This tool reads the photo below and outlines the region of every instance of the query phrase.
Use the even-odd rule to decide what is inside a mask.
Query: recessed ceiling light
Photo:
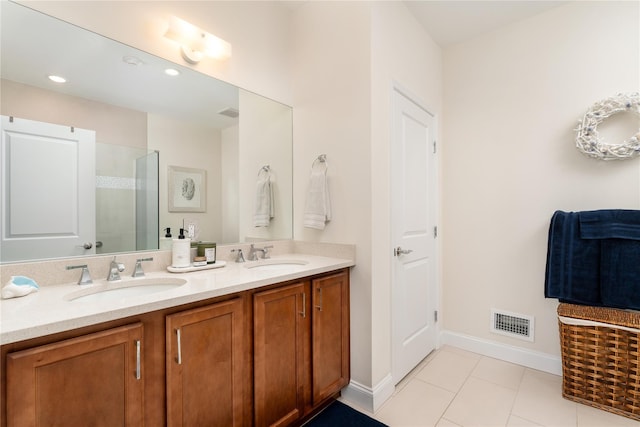
[[[176,76],[180,74],[181,73],[177,70],[172,68],[168,68],[164,71],[167,75],[172,76]]]
[[[66,81],[66,79],[60,76],[53,75],[49,75],[48,78],[52,81],[58,83],[65,83]]]

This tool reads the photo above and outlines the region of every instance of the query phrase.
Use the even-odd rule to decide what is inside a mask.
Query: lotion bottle
[[[172,246],[172,266],[178,268],[184,268],[189,267],[191,263],[190,258],[191,239],[185,237],[183,228],[181,228],[180,233],[177,239],[173,239]]]

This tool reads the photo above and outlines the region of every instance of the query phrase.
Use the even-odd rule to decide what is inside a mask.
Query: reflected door
[[[2,170],[0,177],[1,205],[1,233],[0,260],[4,262],[28,259],[95,254],[95,131],[3,116],[1,120],[1,139],[0,162]]]

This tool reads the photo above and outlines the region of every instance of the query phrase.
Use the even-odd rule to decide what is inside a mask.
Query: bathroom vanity
[[[278,260],[240,264],[230,263],[225,268],[177,275],[161,272],[146,274],[145,281],[182,279],[184,284],[162,291],[109,301],[95,301],[69,298],[78,295],[78,285],[45,286],[38,293],[22,298],[2,301],[2,427],[46,425],[85,425],[88,419],[105,426],[237,426],[298,425],[329,402],[349,381],[349,270],[353,261],[318,256],[294,255],[280,265]],[[286,264],[303,257],[305,264]],[[9,320],[21,313],[20,320]]]

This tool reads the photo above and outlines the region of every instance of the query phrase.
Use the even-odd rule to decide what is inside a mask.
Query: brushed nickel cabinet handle
[[[306,318],[306,294],[304,291],[302,294],[302,312],[300,312],[303,318]]]
[[[180,366],[182,364],[181,345],[181,331],[178,327],[178,329],[176,329],[177,339],[177,362]]]
[[[136,379],[139,380],[141,379],[141,342],[140,340],[136,340],[136,375]]]
[[[318,305],[316,305],[316,308],[320,311],[322,311],[322,307],[323,303],[322,298],[322,288],[317,288],[318,290]]]

